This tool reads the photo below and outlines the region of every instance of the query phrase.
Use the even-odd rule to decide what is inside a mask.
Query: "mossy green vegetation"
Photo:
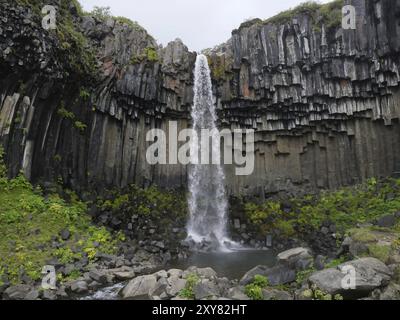
[[[319,30],[323,24],[329,29],[335,28],[339,27],[342,19],[342,15],[341,11],[344,4],[344,0],[337,0],[324,4],[313,1],[309,1],[302,3],[296,7],[282,12],[272,17],[265,20],[255,19],[244,22],[239,29],[251,26],[255,24],[282,24],[290,22],[294,18],[302,14],[308,15],[312,18],[312,22],[314,30]]]
[[[138,54],[133,54],[130,61],[131,64],[139,64],[143,62],[147,62],[154,63],[159,61],[159,56],[157,50],[153,47],[146,47],[141,54],[137,55]]]
[[[87,125],[80,121],[75,121],[74,123],[74,127],[80,131],[80,132],[84,132],[86,130],[87,126]]]
[[[212,79],[219,81],[229,79],[230,75],[232,74],[231,71],[232,66],[233,62],[232,61],[228,61],[226,60],[226,56],[222,55],[224,56],[213,55],[211,58],[211,56],[207,56],[209,66],[211,73]]]
[[[400,230],[400,226],[398,225],[390,229],[386,228],[372,227],[357,228],[351,229],[346,233],[356,244],[357,251],[356,254],[361,257],[373,257],[387,264],[390,262],[390,258],[396,255],[399,248]]]
[[[52,258],[57,258],[63,263],[72,263],[85,257],[94,262],[98,253],[105,253],[112,254],[116,253],[118,243],[124,239],[121,234],[113,235],[104,228],[92,225],[89,217],[86,212],[87,208],[86,204],[80,201],[74,193],[69,192],[70,202],[66,201],[56,194],[49,194],[44,196],[41,189],[33,186],[21,175],[14,179],[9,180],[6,176],[6,170],[3,161],[3,154],[0,149],[0,232],[1,236],[0,241],[0,275],[5,274],[12,283],[19,283],[24,275],[34,280],[40,279],[42,267]],[[70,233],[69,240],[61,240],[60,232],[67,229]],[[75,276],[80,273],[75,270]],[[64,280],[60,275],[59,280]]]
[[[314,268],[310,268],[305,270],[297,272],[296,277],[296,282],[298,285],[302,285],[304,281],[310,277],[316,270]]]
[[[263,300],[263,295],[262,290],[268,286],[269,282],[267,278],[267,277],[260,275],[255,275],[253,281],[249,284],[245,286],[245,293],[250,299],[255,300]]]
[[[101,21],[105,21],[110,18],[112,18],[112,15],[110,7],[104,7],[94,6],[92,10],[89,14],[95,18]]]
[[[324,300],[328,301],[335,300],[337,301],[344,300],[343,296],[342,296],[339,294],[333,296],[330,294],[326,293],[318,288],[316,287],[311,288],[313,289],[308,289],[304,291],[303,291],[302,295],[307,298],[314,300]]]
[[[157,186],[152,186],[148,188],[141,188],[135,185],[131,185],[125,194],[118,191],[111,191],[110,201],[99,198],[96,205],[103,211],[111,211],[124,212],[129,216],[135,215],[161,219],[170,217],[175,220],[178,219],[186,218],[187,214],[187,205],[185,195],[180,192],[160,190]]]
[[[118,23],[125,24],[132,28],[133,29],[139,31],[145,31],[145,29],[140,26],[137,22],[125,17],[119,16],[113,16],[110,7],[104,7],[94,6],[93,10],[87,14],[94,17],[99,20],[104,22],[108,19],[113,19]]]
[[[283,205],[277,201],[269,201],[259,204],[251,202],[244,204],[244,211],[250,223],[260,234],[264,235],[270,232],[275,231],[279,232],[283,237],[290,237],[296,234],[298,235],[304,233],[311,228],[315,229],[319,229],[324,221],[329,221],[336,225],[339,233],[343,234],[352,228],[358,223],[370,223],[385,215],[392,214],[400,211],[400,179],[392,179],[390,178],[379,182],[375,179],[370,179],[366,183],[352,187],[343,188],[336,191],[324,191],[316,195],[310,195],[300,198],[296,198],[290,199],[286,204],[291,208],[283,210]],[[370,233],[362,234],[362,230],[358,230],[354,237],[374,237]]]
[[[61,105],[61,107],[57,110],[57,114],[63,119],[75,120],[75,114],[72,112],[67,110],[64,106],[65,105]]]
[[[119,23],[127,25],[133,29],[134,30],[138,31],[142,31],[146,32],[144,28],[138,24],[139,23],[128,18],[119,16],[116,16],[112,18]]]
[[[69,76],[79,78],[80,81],[89,81],[97,76],[97,62],[94,49],[90,45],[87,39],[80,30],[70,9],[71,2],[76,6],[78,16],[82,16],[84,13],[80,4],[77,0],[61,0],[58,8],[56,29],[47,31],[50,34],[55,35],[58,40],[59,44],[58,48],[59,60],[63,62],[65,71]],[[41,11],[44,6],[49,4],[44,0],[17,0],[17,4],[30,8],[35,15],[38,22],[42,19],[43,15]]]
[[[195,298],[194,287],[200,282],[200,278],[199,277],[196,273],[192,273],[187,276],[186,281],[185,287],[180,291],[179,295],[180,297],[192,300],[196,299]]]
[[[58,110],[57,111],[58,116],[62,118],[63,119],[71,121],[72,124],[75,129],[79,130],[79,132],[84,133],[87,128],[87,125],[83,122],[77,119],[77,117],[72,111],[68,111],[65,107],[64,103],[62,101],[61,104]],[[81,94],[80,92],[82,98],[85,98],[86,94],[86,93],[81,91]]]
[[[91,95],[90,91],[89,91],[85,88],[80,88],[79,95],[80,98],[84,101],[88,101]]]

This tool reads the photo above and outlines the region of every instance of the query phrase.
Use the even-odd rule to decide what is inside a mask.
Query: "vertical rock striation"
[[[400,0],[353,0],[357,15],[357,30],[342,30],[336,21],[326,21],[323,9],[294,12],[283,19],[255,20],[246,23],[232,33],[232,38],[226,43],[206,52],[209,58],[221,128],[256,128],[256,161],[254,174],[247,177],[235,177],[233,168],[226,167],[227,183],[231,194],[257,194],[263,196],[277,192],[296,193],[353,184],[374,176],[388,176],[400,171],[400,149],[399,128],[400,98],[399,54],[400,44]],[[88,47],[94,51],[100,74],[93,79],[80,84],[73,71],[66,68],[59,37],[40,28],[40,17],[26,7],[0,1],[0,141],[5,147],[11,176],[22,170],[34,181],[51,181],[61,177],[66,184],[77,190],[123,187],[131,183],[142,185],[155,184],[166,187],[186,187],[186,167],[179,165],[149,166],[145,159],[147,130],[154,128],[168,129],[168,120],[178,120],[178,129],[190,127],[190,111],[193,98],[193,72],[196,56],[179,39],[162,48],[141,28],[116,19],[101,21],[91,16],[79,16],[72,4],[69,9],[79,32],[87,39]]]

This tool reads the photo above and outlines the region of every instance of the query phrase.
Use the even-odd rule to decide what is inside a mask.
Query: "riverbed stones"
[[[146,299],[147,300],[151,298],[151,293],[155,288],[157,283],[157,279],[155,275],[147,275],[141,276],[135,278],[128,283],[128,285],[123,288],[120,293],[123,299],[127,299],[140,300]]]

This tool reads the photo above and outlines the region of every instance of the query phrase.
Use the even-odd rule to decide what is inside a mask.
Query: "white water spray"
[[[199,245],[206,244],[208,249],[215,250],[226,251],[235,244],[227,237],[227,219],[228,201],[226,195],[224,184],[225,176],[221,165],[212,164],[208,165],[202,164],[194,164],[189,167],[189,200],[190,220],[188,224],[188,238],[192,240]],[[213,99],[211,78],[207,58],[203,55],[198,55],[195,67],[194,102],[191,114],[193,122],[193,128],[198,136],[191,140],[191,150],[198,154],[199,146],[199,139],[202,129],[207,129],[214,133],[212,140],[213,141],[219,137],[217,126],[217,117]],[[221,159],[221,155],[220,144],[213,142],[210,151],[215,159]]]

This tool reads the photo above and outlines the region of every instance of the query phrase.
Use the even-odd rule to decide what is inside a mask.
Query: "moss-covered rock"
[[[400,235],[399,231],[372,227],[366,227],[362,228],[350,229],[348,233],[349,239],[348,247],[350,254],[354,257],[373,257],[387,264],[394,262],[393,259],[397,254],[399,249],[398,242]]]

